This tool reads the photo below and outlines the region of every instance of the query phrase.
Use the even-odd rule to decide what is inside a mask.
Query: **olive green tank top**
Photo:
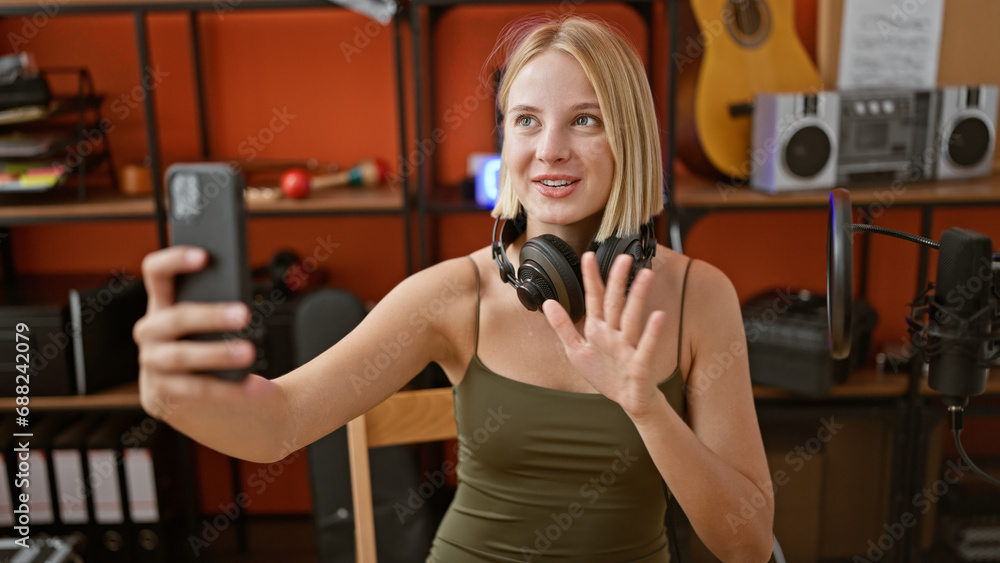
[[[438,529],[427,562],[439,563],[572,561],[576,563],[648,562],[664,563],[670,560],[665,524],[666,498],[662,479],[631,420],[617,404],[600,394],[558,390],[509,379],[486,368],[475,351],[463,379],[453,389],[459,448],[457,492]],[[680,365],[659,387],[673,408],[683,417],[687,414]],[[479,302],[479,273],[476,267],[477,285],[476,352],[478,348]],[[679,323],[683,326],[683,302],[690,262],[685,272]],[[679,331],[677,362],[681,356]]]

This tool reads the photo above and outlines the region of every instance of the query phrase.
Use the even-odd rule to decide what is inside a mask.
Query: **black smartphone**
[[[177,277],[177,301],[216,302],[243,302],[249,306],[251,299],[251,281],[247,258],[246,239],[246,214],[243,177],[227,165],[220,163],[177,163],[167,169],[165,181],[168,196],[171,245],[191,245],[206,249],[209,261],[203,270]],[[252,323],[241,331],[190,335],[191,340],[226,340],[245,339],[257,342],[259,336]],[[213,371],[212,375],[229,380],[240,381],[250,373],[248,369]]]

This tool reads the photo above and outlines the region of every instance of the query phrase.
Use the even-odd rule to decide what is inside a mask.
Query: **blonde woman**
[[[752,398],[740,310],[733,286],[718,269],[656,245],[647,224],[662,208],[662,166],[652,98],[640,60],[626,40],[604,23],[574,16],[513,26],[497,50],[507,65],[497,101],[503,116],[503,161],[494,243],[464,258],[445,261],[409,277],[389,293],[351,334],[309,363],[273,381],[252,375],[239,385],[197,375],[211,369],[245,367],[252,362],[252,346],[179,340],[188,333],[237,330],[248,322],[249,310],[238,304],[174,303],[174,277],[204,267],[206,257],[198,249],[175,247],[152,253],[142,264],[150,299],[148,313],[134,328],[141,352],[140,390],[143,407],[196,440],[229,456],[271,463],[342,426],[397,391],[431,361],[440,365],[453,385],[460,444],[458,487],[427,558],[434,562],[572,561],[577,562],[669,562],[663,484],[684,510],[701,540],[724,562],[765,562],[772,551],[773,495]],[[400,319],[416,319],[397,358],[376,377],[357,380],[386,337],[400,332]],[[421,313],[428,302],[437,303],[436,315]],[[450,299],[438,299],[447,286]]]

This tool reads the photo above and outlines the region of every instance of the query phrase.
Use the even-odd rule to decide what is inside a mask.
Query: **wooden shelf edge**
[[[29,396],[29,402],[28,406],[30,410],[72,410],[141,408],[137,382],[131,382],[90,395],[66,396]],[[11,411],[17,407],[15,398],[11,397],[0,398],[0,410]]]
[[[39,202],[45,198],[35,194],[25,203],[19,203],[16,196],[9,194],[0,202],[0,225],[40,222],[109,219],[155,219],[155,213],[152,196],[127,196],[115,194],[102,193],[89,195],[85,202],[66,201],[66,194],[61,194],[62,200],[51,203]],[[404,208],[403,191],[386,187],[367,190],[340,190],[317,194],[312,197],[299,200],[287,200],[248,202],[247,209],[249,216],[286,215],[332,213],[363,213],[402,212]]]
[[[970,205],[978,203],[1000,204],[1000,174],[995,173],[986,177],[958,180],[907,183],[898,185],[877,185],[849,188],[853,206],[882,206],[886,208],[896,205]],[[678,208],[714,209],[779,208],[824,208],[828,206],[829,189],[793,192],[774,195],[754,190],[747,186],[736,186],[708,178],[700,177],[685,171],[677,173],[673,199]]]
[[[873,366],[850,373],[845,383],[833,386],[828,396],[824,397],[814,397],[802,395],[783,389],[767,386],[753,385],[754,399],[783,399],[816,400],[855,398],[890,398],[904,396],[907,390],[907,378],[905,374],[879,374]]]
[[[844,384],[835,385],[827,397],[810,397],[794,393],[788,390],[767,386],[753,385],[754,399],[787,399],[818,400],[852,398],[892,398],[905,396],[908,389],[909,376],[904,373],[880,373],[873,367],[867,367],[850,374]],[[984,395],[1000,395],[1000,367],[994,367],[990,373]],[[938,397],[938,393],[929,387],[925,377],[920,386],[920,394],[927,398]]]
[[[347,188],[323,191],[302,199],[247,200],[247,211],[250,216],[285,215],[330,212],[383,212],[402,211],[404,207],[403,190],[385,186],[371,189],[361,189]]]
[[[101,193],[88,194],[88,199],[82,202],[76,201],[68,201],[69,194],[59,194],[59,200],[51,203],[44,202],[45,194],[31,194],[26,203],[18,203],[16,194],[4,194],[3,202],[0,206],[0,223],[17,223],[103,219],[107,218],[128,219],[154,219],[154,211],[153,198],[140,196],[127,196],[115,194]]]

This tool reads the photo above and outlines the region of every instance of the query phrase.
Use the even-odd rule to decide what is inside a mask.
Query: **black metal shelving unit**
[[[168,243],[162,164],[160,160],[160,127],[156,117],[156,90],[146,86],[146,69],[151,68],[148,23],[149,14],[155,12],[188,12],[189,20],[195,105],[197,116],[200,155],[205,161],[211,159],[203,74],[198,13],[205,11],[227,11],[313,9],[340,10],[344,8],[326,0],[165,0],[123,2],[92,0],[67,0],[60,2],[55,13],[44,10],[38,3],[15,0],[0,3],[0,18],[41,14],[46,17],[114,13],[129,13],[133,14],[140,83],[144,89],[143,106],[153,192],[151,202],[139,203],[132,201],[123,207],[97,202],[80,203],[72,208],[47,206],[40,202],[21,212],[0,213],[0,237],[7,243],[0,255],[5,283],[14,277],[9,226],[22,224],[73,221],[88,221],[153,218],[156,222],[159,247],[166,247]],[[251,217],[308,216],[401,215],[407,274],[414,272],[411,245],[411,202],[408,177],[403,174],[399,207],[381,205],[353,208],[312,208],[304,210],[275,207],[248,210]],[[399,135],[401,153],[405,159],[407,140],[404,75],[399,35],[401,15],[397,14],[393,23]],[[189,483],[196,482],[191,441],[178,434],[178,457]],[[199,509],[196,497],[193,492],[186,501],[185,528],[197,537]],[[246,553],[247,536],[244,522],[238,519],[235,523],[239,552]],[[234,459],[231,464],[235,498],[241,492],[238,462]]]
[[[166,213],[163,186],[163,167],[160,161],[160,128],[155,115],[156,90],[145,86],[145,69],[151,68],[147,21],[150,12],[188,12],[195,88],[194,96],[199,128],[198,134],[201,156],[207,160],[211,159],[204,83],[202,66],[198,13],[204,11],[318,9],[345,9],[326,0],[175,0],[163,0],[147,2],[117,2],[97,0],[69,0],[60,4],[55,15],[118,13],[133,13],[140,83],[144,90],[143,102],[147,141],[153,187],[153,216],[156,220],[160,248],[168,246]],[[401,214],[403,219],[403,241],[410,238],[410,198],[403,196],[399,209],[389,210],[380,208],[349,210],[330,210],[329,215],[370,214]],[[400,118],[400,139],[402,151],[405,156],[406,138],[402,70],[398,32],[399,22],[397,16],[395,24],[396,71]],[[29,16],[40,13],[53,18],[36,3],[15,1],[0,4],[0,17]],[[293,210],[283,211],[265,211],[250,214],[258,216],[297,215]],[[413,272],[412,257],[407,244],[407,273]],[[403,176],[403,194],[409,193],[407,177]],[[0,225],[17,223],[17,219],[4,220],[0,217]],[[46,221],[59,221],[61,216],[42,217]],[[305,214],[323,214],[323,211],[312,211]],[[114,218],[112,214],[101,218]]]

